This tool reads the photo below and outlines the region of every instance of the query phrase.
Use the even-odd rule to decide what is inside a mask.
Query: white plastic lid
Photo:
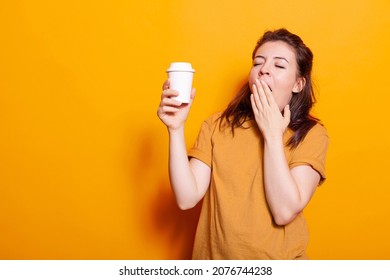
[[[195,72],[195,71],[192,67],[191,63],[185,62],[173,62],[169,65],[171,66],[165,71],[168,72],[178,71],[185,72]]]

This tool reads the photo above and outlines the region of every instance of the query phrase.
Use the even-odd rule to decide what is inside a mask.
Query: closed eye
[[[285,69],[285,67],[280,65],[275,65],[275,67],[283,69]]]

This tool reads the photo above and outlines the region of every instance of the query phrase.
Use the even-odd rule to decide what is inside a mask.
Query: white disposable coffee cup
[[[186,62],[174,62],[170,64],[170,67],[165,71],[168,73],[168,77],[170,82],[170,88],[179,91],[179,96],[173,98],[183,103],[189,103],[191,95],[192,87],[193,76],[195,71],[190,63]]]

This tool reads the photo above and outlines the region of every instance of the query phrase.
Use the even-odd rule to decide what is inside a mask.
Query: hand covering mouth
[[[274,91],[272,89],[267,82],[263,80],[259,80],[259,81],[263,81],[268,87],[271,92]]]
[[[271,92],[272,92],[272,88],[268,85],[269,84],[265,82]]]

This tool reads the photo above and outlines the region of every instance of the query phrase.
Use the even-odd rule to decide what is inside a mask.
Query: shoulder
[[[306,149],[308,145],[314,147],[323,146],[327,146],[329,142],[329,138],[327,130],[322,124],[318,123],[316,123],[308,132],[302,141],[298,146],[299,147],[306,147]]]
[[[213,123],[218,122],[219,119],[221,118],[222,112],[217,112],[215,113],[214,113],[205,120],[205,122]]]
[[[210,128],[213,127],[213,128],[217,126],[217,124],[219,124],[221,120],[221,117],[222,113],[221,112],[217,112],[208,117],[203,123],[205,125],[209,126]]]
[[[214,113],[202,122],[200,129],[200,134],[204,135],[208,137],[209,137],[214,134],[215,131],[217,127],[219,127],[218,123],[219,124],[221,117],[221,113]]]
[[[324,126],[325,125],[319,124],[321,123],[316,123],[308,132],[307,136],[310,137],[324,137],[329,138],[327,130]]]

